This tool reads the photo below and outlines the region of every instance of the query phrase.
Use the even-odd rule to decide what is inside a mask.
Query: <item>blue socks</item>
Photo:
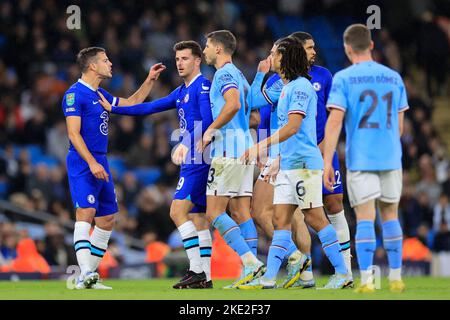
[[[291,237],[289,247],[287,249],[285,257],[287,260],[297,249],[297,248]]]
[[[375,233],[374,222],[369,220],[362,220],[357,223],[356,231],[355,240],[356,253],[359,267],[359,269],[363,271],[367,271],[371,267],[373,263],[373,258],[376,247],[376,240]]]
[[[267,270],[264,276],[265,279],[269,279],[271,280],[276,278],[279,269],[289,247],[292,242],[292,232],[288,230],[274,230],[272,242],[269,251],[267,261]]]
[[[236,251],[239,256],[241,256],[248,252],[252,252],[241,234],[241,231],[239,227],[233,219],[229,217],[227,213],[223,213],[215,219],[212,223],[213,227],[216,228],[227,243],[234,251]]]
[[[388,258],[388,262],[391,269],[396,269],[401,268],[402,264],[402,245],[403,239],[402,230],[398,219],[394,220],[387,221],[382,224],[383,236],[383,241],[384,247],[387,253]]]
[[[257,256],[258,240],[258,236],[256,227],[252,218],[250,218],[250,219],[243,223],[239,225],[240,230],[242,235],[250,249],[255,256]]]
[[[322,247],[326,255],[331,263],[335,269],[336,273],[343,274],[347,274],[347,268],[346,268],[342,254],[340,252],[340,246],[335,229],[333,227],[330,223],[329,225],[321,230],[317,233],[320,240],[322,244]]]

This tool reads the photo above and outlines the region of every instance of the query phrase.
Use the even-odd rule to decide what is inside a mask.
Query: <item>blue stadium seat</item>
[[[50,168],[55,167],[59,165],[59,161],[57,158],[49,156],[43,155],[40,156],[32,160],[31,162],[34,166],[39,164],[43,164]]]
[[[280,26],[281,25],[276,15],[275,15],[272,14],[267,16],[267,25],[268,27],[271,31],[274,38],[277,39],[283,36],[284,34],[284,32]]]
[[[30,160],[33,162],[34,159],[38,158],[44,154],[44,152],[41,146],[33,144],[28,144],[30,145],[13,145],[14,155],[17,159],[23,150],[27,151],[30,157]]]
[[[356,20],[355,20],[349,16],[337,16],[334,18],[329,20],[333,26],[336,35],[338,35],[342,40],[342,37],[343,33],[348,26],[354,23],[356,23],[361,22]]]
[[[108,156],[108,160],[109,166],[111,171],[115,171],[119,180],[120,180],[127,169],[125,162],[125,160],[119,157],[112,156]]]
[[[18,221],[16,224],[18,230],[26,230],[28,231],[28,235],[34,240],[44,240],[46,235],[44,225],[40,224],[24,222],[23,222]]]
[[[304,22],[297,16],[286,16],[283,20],[283,24],[284,34],[287,35],[292,33],[295,32],[304,30]]]
[[[36,160],[44,155],[44,153],[41,146],[32,144],[30,145],[25,146],[22,148],[28,150],[32,163],[36,161]]]
[[[140,183],[145,186],[154,184],[158,179],[161,175],[161,171],[157,168],[139,168],[141,169],[137,169],[133,170],[133,172]]]
[[[426,239],[428,247],[432,250],[434,246],[434,242],[436,234],[435,230],[431,229],[430,229],[427,235],[427,237]]]
[[[0,199],[5,199],[7,194],[8,188],[8,183],[4,181],[0,181]]]
[[[118,73],[117,74],[116,73],[112,79],[111,79],[108,87],[112,90],[111,91],[119,90],[122,87],[123,83],[124,80],[122,75]]]

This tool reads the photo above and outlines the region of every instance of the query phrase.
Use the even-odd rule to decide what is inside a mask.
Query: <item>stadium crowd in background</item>
[[[38,251],[50,265],[67,266],[76,262],[72,246],[65,243],[62,226],[74,220],[74,209],[70,201],[65,162],[68,145],[65,122],[60,106],[63,92],[81,76],[74,59],[79,49],[95,45],[104,47],[113,65],[113,78],[104,86],[116,96],[130,96],[146,76],[151,65],[161,61],[169,68],[161,76],[150,95],[151,100],[165,96],[180,84],[173,58],[172,45],[178,41],[192,39],[205,44],[204,34],[222,28],[230,29],[237,37],[238,47],[233,60],[249,81],[253,80],[259,60],[266,58],[275,39],[302,29],[314,35],[319,58],[317,62],[334,72],[347,65],[342,48],[342,30],[352,22],[366,20],[367,1],[349,5],[344,1],[248,1],[244,3],[229,0],[205,1],[152,1],[152,7],[138,1],[112,2],[103,1],[83,2],[81,30],[68,30],[66,24],[66,1],[47,0],[40,2],[19,0],[1,2],[0,8],[0,197],[26,210],[48,212],[55,216],[55,223],[47,223],[36,242]],[[450,251],[450,171],[448,146],[433,126],[434,98],[444,95],[447,87],[450,38],[449,8],[440,7],[434,1],[380,1],[390,9],[383,12],[382,29],[373,33],[375,43],[374,58],[401,73],[406,83],[410,109],[406,114],[403,142],[404,187],[400,207],[400,218],[407,238],[416,238],[428,248],[438,251]],[[120,262],[126,248],[122,239],[127,236],[143,239],[148,244],[157,239],[167,243],[175,227],[169,216],[169,207],[177,180],[178,167],[172,163],[170,155],[175,142],[170,142],[170,135],[178,126],[176,112],[166,113],[144,117],[112,116],[109,125],[109,151],[120,209],[112,239],[116,242],[113,255]],[[17,245],[27,235],[6,216],[0,213],[0,265],[5,265],[17,258]],[[355,219],[347,204],[347,217],[353,238]],[[214,69],[205,66],[201,72],[211,80]],[[404,22],[392,19],[400,11],[407,17]],[[340,161],[344,163],[344,151],[340,146]],[[319,22],[321,30],[314,28]],[[425,78],[425,87],[420,81]]]

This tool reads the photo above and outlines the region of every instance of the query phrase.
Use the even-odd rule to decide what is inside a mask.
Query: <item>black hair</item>
[[[304,77],[310,80],[311,78],[308,73],[309,65],[306,52],[301,44],[299,40],[293,37],[286,37],[281,39],[280,40],[276,50],[283,55],[282,56],[280,66],[281,71],[284,75],[284,77],[290,81],[294,80],[300,76]]]
[[[313,40],[313,39],[312,35],[306,32],[299,31],[291,34],[290,36],[295,38],[299,40],[302,44],[303,46],[307,40]]]

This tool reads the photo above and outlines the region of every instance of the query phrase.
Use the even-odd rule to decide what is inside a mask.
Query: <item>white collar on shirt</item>
[[[97,91],[90,85],[84,81],[80,78],[79,80],[78,78],[78,82],[89,88],[91,90],[95,92]]]
[[[186,88],[190,86],[198,77],[202,75],[200,72],[199,74],[194,77],[189,83],[186,87]]]

